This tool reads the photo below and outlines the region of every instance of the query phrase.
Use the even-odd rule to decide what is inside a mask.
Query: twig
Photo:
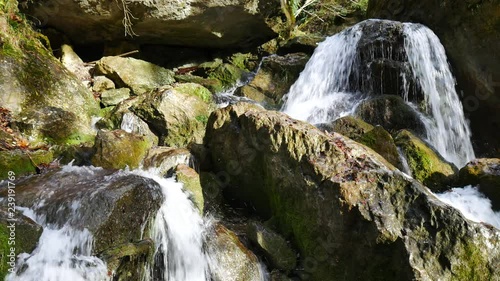
[[[123,57],[129,55],[134,54],[139,52],[139,50],[135,50],[131,51],[117,55],[114,56]],[[94,61],[93,61],[85,63],[85,65],[92,65],[98,62],[100,60],[96,60]]]

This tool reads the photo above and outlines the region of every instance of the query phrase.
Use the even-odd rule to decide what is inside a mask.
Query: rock
[[[85,65],[81,58],[76,54],[71,46],[64,44],[61,47],[61,63],[81,81],[85,81],[87,85],[90,84],[91,77],[89,71],[91,67]]]
[[[407,160],[409,167],[414,178],[433,190],[437,191],[441,191],[445,189],[454,181],[456,175],[457,169],[453,164],[448,162],[437,152],[424,142],[407,130],[402,130],[396,135],[395,140],[397,146],[400,147],[404,156]]]
[[[495,210],[500,210],[500,159],[491,158],[493,159],[482,158],[484,159],[476,159],[470,162],[464,167],[459,170],[459,185],[479,185],[479,190],[487,196],[492,201],[492,205]]]
[[[258,222],[250,222],[247,227],[247,237],[263,252],[270,262],[272,267],[278,269],[285,271],[290,271],[296,267],[296,255],[287,243],[286,240],[277,233],[266,227],[262,224]]]
[[[206,124],[208,117],[214,106],[212,99],[212,94],[207,89],[200,85],[192,83],[185,83],[163,88],[146,96],[143,102],[131,108],[133,112],[147,123],[156,135],[160,136],[160,145],[164,145],[174,147],[184,147],[191,142],[201,143],[203,138]]]
[[[193,160],[193,156],[191,154],[188,149],[182,148],[160,147],[154,147],[149,150],[147,155],[144,161],[143,165],[145,169],[154,169],[156,174],[160,175],[165,176],[172,173],[176,166],[181,165],[190,165]]]
[[[272,271],[270,275],[271,275],[271,281],[293,281],[293,280],[287,277],[287,276],[280,272],[276,270],[275,270],[273,271]]]
[[[500,105],[499,88],[500,68],[498,62],[500,58],[500,41],[495,39],[500,37],[500,31],[497,27],[500,15],[500,5],[494,1],[465,1],[452,4],[426,0],[422,1],[400,1],[396,3],[389,0],[370,1],[368,12],[368,18],[381,18],[421,23],[429,27],[437,34],[445,48],[446,52],[454,71],[459,89],[464,93],[462,101],[464,105],[464,110],[471,123],[473,141],[476,145],[478,154],[493,157],[500,156],[500,129],[500,112],[497,107]]]
[[[388,131],[393,132],[402,129],[408,129],[421,136],[425,136],[426,131],[424,123],[423,123],[415,110],[405,103],[401,97],[392,95],[382,95],[364,101],[360,103],[355,111],[355,116],[360,118],[366,122],[375,125],[380,125]]]
[[[200,212],[200,214],[203,214],[204,206],[204,201],[202,189],[200,182],[200,177],[196,171],[188,166],[183,164],[181,164],[176,167],[175,172],[177,181],[183,183],[184,189],[190,192],[192,196],[192,200],[195,206]]]
[[[208,71],[208,78],[212,79],[216,79],[220,81],[223,85],[223,89],[228,89],[234,86],[242,78],[246,71],[235,66],[230,64],[225,63],[217,67]]]
[[[254,71],[259,65],[259,58],[258,56],[251,53],[236,53],[231,55],[228,59],[229,63],[237,67],[246,71]]]
[[[55,157],[53,152],[44,150],[30,151],[25,151],[17,149],[17,150],[0,151],[0,169],[2,172],[0,175],[0,180],[8,178],[7,172],[12,171],[16,176],[20,176],[33,174],[37,173],[38,167],[39,166],[47,165],[53,161]]]
[[[154,251],[154,242],[150,239],[146,239],[140,241],[136,243],[128,243],[122,244],[107,250],[100,254],[101,258],[106,262],[109,271],[114,272],[113,277],[117,280],[125,280],[131,277],[131,272],[137,271],[137,269],[134,270],[133,265],[131,268],[127,268],[130,262],[128,261],[138,262],[137,260],[142,257],[146,256]],[[140,276],[135,277],[140,279]]]
[[[285,55],[291,53],[296,53],[298,52],[307,54],[312,55],[318,44],[324,40],[324,37],[317,37],[313,35],[306,35],[294,37],[282,42],[281,43],[277,52],[280,55]]]
[[[153,180],[121,171],[116,172],[92,167],[84,167],[66,166],[61,169],[53,170],[47,173],[22,179],[16,183],[16,204],[33,210],[35,214],[45,216],[47,223],[56,228],[66,225],[76,229],[81,229],[85,228],[93,234],[93,246],[92,252],[99,256],[109,253],[130,243],[138,245],[143,238],[144,233],[148,233],[150,223],[163,201],[163,196],[160,186]],[[136,272],[140,273],[144,268],[147,255],[141,250],[141,255],[134,267]],[[121,260],[121,266],[135,262],[125,258]],[[1,197],[6,195],[0,192]],[[45,204],[39,204],[42,200]]]
[[[338,119],[330,123],[324,123],[316,125],[321,131],[326,131],[330,133],[336,132],[343,135],[355,140],[359,139],[365,134],[372,130],[375,127],[371,125],[358,118],[351,116],[346,116]]]
[[[200,77],[195,75],[175,75],[176,82],[177,81],[183,83],[195,83],[203,86],[208,89],[214,94],[222,91],[224,88],[221,81],[217,79],[213,79]]]
[[[93,165],[109,169],[122,169],[127,166],[133,169],[138,167],[146,155],[147,151],[151,148],[151,144],[145,137],[130,133],[123,130],[104,131],[100,130],[97,135],[94,147],[96,151],[95,155],[92,158]]]
[[[109,106],[113,106],[116,105],[130,97],[130,89],[126,88],[122,88],[118,89],[112,89],[102,92],[101,97],[101,102],[105,107]]]
[[[107,90],[115,89],[115,85],[113,81],[110,79],[104,76],[100,75],[93,77],[93,83],[92,90],[95,92],[103,92]]]
[[[47,143],[52,144],[59,144],[91,142],[96,135],[91,125],[92,117],[99,114],[99,106],[89,90],[68,70],[45,48],[29,25],[25,24],[18,25],[16,29],[8,23],[6,17],[0,17],[0,31],[2,35],[2,48],[0,48],[0,71],[2,75],[0,79],[0,93],[1,107],[8,110],[12,113],[12,126],[17,126],[27,139],[33,144]]]
[[[402,171],[404,168],[399,156],[399,153],[394,140],[392,136],[385,130],[380,126],[376,126],[375,128],[366,133],[360,137],[357,141],[371,148],[378,153],[383,157],[390,163]]]
[[[202,188],[204,200],[205,200],[205,205],[207,212],[216,212],[219,206],[223,203],[223,198],[222,193],[224,186],[225,188],[226,183],[221,181],[215,174],[208,172],[200,172],[200,180]]]
[[[266,18],[272,14],[278,14],[280,10],[280,2],[273,2],[254,0],[233,0],[229,1],[213,0],[198,0],[187,2],[174,2],[165,0],[154,2],[141,0],[133,3],[123,2],[109,2],[100,0],[90,4],[81,0],[55,0],[47,2],[42,5],[38,3],[29,3],[24,11],[47,25],[55,28],[67,35],[72,42],[81,45],[114,42],[126,39],[127,35],[133,37],[133,41],[139,44],[155,44],[175,46],[185,46],[203,48],[244,48],[257,46],[275,36],[274,32],[266,25]],[[124,22],[124,18],[130,20]]]
[[[114,57],[104,57],[96,63],[96,73],[107,77],[112,80],[119,87],[129,87],[135,95],[140,95],[162,86],[171,84],[175,82],[174,78],[174,73],[171,71],[145,61],[132,58]]]
[[[14,267],[12,264],[15,265],[17,260],[17,255],[23,253],[30,253],[35,249],[42,232],[42,227],[37,224],[29,218],[16,211],[15,213],[9,213],[7,207],[0,211],[0,279],[4,280],[8,272],[8,269]],[[7,200],[4,196],[4,202],[1,202],[7,206]],[[11,253],[11,248],[16,249],[12,255]],[[10,227],[13,223],[15,224],[15,228]],[[12,235],[12,229],[16,230]],[[15,219],[15,222],[14,222],[10,219]],[[12,241],[16,241],[14,245]],[[9,216],[11,214],[14,216]]]
[[[273,223],[280,234],[290,239],[300,254],[301,278],[316,281],[331,280],[332,276],[341,276],[347,280],[447,280],[455,278],[459,280],[473,276],[479,280],[493,279],[500,275],[500,231],[465,219],[458,211],[440,202],[422,185],[397,171],[377,154],[353,141],[338,134],[326,135],[310,124],[294,120],[282,113],[263,110],[246,104],[238,104],[214,111],[209,119],[205,140],[205,144],[211,153],[214,173],[224,173],[227,177],[227,185],[223,193],[229,201],[236,200],[248,206],[245,210],[264,219],[273,218]]]
[[[283,96],[288,93],[289,89],[298,78],[300,73],[304,68],[309,58],[309,56],[303,53],[296,53],[283,56],[272,56],[266,57],[262,60],[261,65],[257,73],[253,79],[248,85],[244,86],[238,91],[235,94],[239,96],[243,96],[254,100],[258,102],[262,102],[265,106],[278,109],[283,103]]]
[[[131,113],[130,108],[138,104],[144,100],[144,96],[139,97],[135,96],[130,98],[119,103],[118,106],[105,108],[106,112],[102,113],[103,117],[96,123],[96,128],[101,129],[106,129],[110,130],[117,129],[121,128],[123,121],[123,116],[128,113]]]
[[[259,262],[256,256],[241,243],[236,234],[220,224],[214,225],[213,233],[209,233],[206,244],[212,260],[210,263],[211,276],[214,281],[258,281],[263,280],[263,274],[261,270]]]
[[[131,133],[137,135],[142,136],[153,146],[158,145],[159,138],[150,130],[148,124],[132,113],[128,112],[123,115],[122,120],[120,128],[128,133]]]

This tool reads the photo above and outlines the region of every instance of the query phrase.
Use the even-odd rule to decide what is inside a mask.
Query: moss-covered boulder
[[[338,119],[330,123],[325,123],[317,124],[318,129],[332,133],[335,132],[341,134],[350,138],[354,140],[359,139],[363,135],[372,130],[375,127],[371,125],[358,118],[351,116],[346,116]]]
[[[12,150],[0,151],[0,171],[2,171],[0,175],[0,180],[8,178],[8,172],[11,171],[18,176],[33,174],[37,173],[38,166],[42,166],[47,165],[55,159],[53,151],[49,150],[26,151],[17,149],[18,150]]]
[[[104,108],[101,114],[101,119],[95,124],[96,128],[101,129],[106,129],[110,130],[117,129],[121,128],[121,125],[123,121],[123,116],[127,113],[131,113],[130,108],[140,103],[144,98],[144,96],[136,97],[138,96],[134,96],[121,102],[116,105],[117,106]]]
[[[296,267],[296,253],[292,250],[283,237],[261,223],[253,221],[247,225],[246,234],[252,243],[261,250],[269,261],[272,267],[284,271],[290,271]]]
[[[393,95],[382,95],[364,101],[359,104],[355,111],[355,116],[373,125],[380,125],[388,131],[393,132],[402,129],[408,129],[420,135],[425,135],[425,126],[415,110],[405,103],[401,97]]]
[[[208,78],[213,79],[219,80],[222,84],[224,89],[228,89],[231,87],[235,86],[237,82],[241,79],[246,72],[242,69],[238,67],[228,63],[224,63],[215,68],[208,70]]]
[[[14,267],[16,264],[18,254],[23,253],[30,253],[35,249],[42,232],[42,227],[27,217],[23,215],[17,210],[13,213],[9,213],[6,208],[1,210],[0,211],[0,279],[4,280],[6,275],[9,273],[9,269]],[[11,253],[11,248],[16,249]],[[7,202],[2,202],[2,204],[7,204]]]
[[[101,103],[105,106],[114,106],[127,99],[130,97],[130,89],[126,88],[120,88],[118,89],[114,89],[106,90],[101,93]]]
[[[211,258],[210,266],[211,276],[214,281],[258,281],[263,280],[264,276],[257,258],[254,253],[253,253],[244,246],[236,234],[221,224],[216,224],[210,234],[209,232],[206,244]]]
[[[395,137],[396,145],[401,148],[401,150],[408,163],[411,173],[414,178],[435,191],[442,191],[451,185],[452,185],[456,177],[457,168],[453,164],[448,162],[437,152],[426,143],[407,130],[401,130]]]
[[[204,206],[204,199],[199,174],[195,170],[184,164],[181,164],[176,167],[175,171],[176,179],[179,182],[183,183],[183,187],[191,194],[191,198],[196,208],[203,214]]]
[[[144,269],[148,254],[148,250],[144,248],[141,242],[145,233],[149,233],[149,227],[164,198],[158,183],[151,179],[121,171],[113,171],[90,167],[65,166],[61,169],[53,170],[43,174],[24,178],[16,182],[16,202],[18,206],[29,207],[37,216],[43,216],[45,223],[56,229],[65,226],[75,229],[87,229],[93,236],[92,255],[109,257],[108,261],[112,261],[114,268],[133,268],[138,277]],[[7,192],[1,191],[0,196],[5,197]],[[39,204],[42,200],[46,204]]]
[[[209,90],[200,85],[192,83],[187,83],[183,84],[177,84],[170,87],[166,87],[147,95],[141,103],[131,108],[133,112],[147,123],[156,135],[160,136],[160,145],[164,145],[174,147],[184,147],[191,142],[201,143],[205,130],[206,123],[211,112],[215,106],[212,100],[212,95]]]
[[[137,168],[144,158],[152,145],[144,136],[134,134],[121,130],[106,131],[100,130],[97,135],[94,147],[96,151],[92,159],[93,165],[109,169],[122,169],[128,166],[132,169]]]
[[[298,273],[301,279],[317,281],[332,280],[339,276],[347,280],[463,280],[472,277],[476,280],[488,280],[500,277],[500,232],[496,229],[466,220],[458,211],[438,201],[431,192],[418,182],[407,177],[385,162],[382,157],[363,146],[338,134],[326,135],[310,124],[291,119],[284,114],[241,105],[233,105],[213,112],[208,123],[205,143],[210,152],[214,173],[225,175],[227,184],[223,193],[230,202],[245,202],[245,210],[264,219],[272,218],[273,225],[281,235],[290,240],[300,254],[299,265],[304,269]]]
[[[500,210],[500,159],[494,158],[483,158],[481,159],[476,159],[470,162],[464,167],[460,169],[458,185],[479,185],[479,190],[487,196],[492,202],[493,209]]]
[[[155,171],[155,173],[160,175],[165,176],[172,173],[176,166],[184,164],[185,165],[190,165],[193,160],[193,155],[191,155],[190,151],[184,148],[177,148],[158,146],[160,147],[154,147],[149,150],[145,159],[144,158],[143,167],[146,169],[151,169]]]
[[[115,89],[115,85],[113,81],[110,79],[106,77],[101,75],[98,75],[93,77],[92,90],[95,92],[102,92],[108,90]]]
[[[174,73],[170,70],[161,67],[148,62],[132,58],[114,57],[104,57],[96,63],[96,73],[107,77],[113,81],[118,87],[129,87],[135,95],[140,95],[159,87],[171,84],[175,82],[174,77]]]
[[[220,80],[211,78],[204,78],[199,76],[188,74],[178,74],[180,75],[175,75],[175,78],[177,82],[186,83],[195,83],[201,85],[210,90],[213,94],[223,91],[224,87],[222,82]]]
[[[1,10],[0,15],[0,65],[0,95],[1,107],[9,110],[13,116],[12,124],[18,127],[30,142],[35,143],[65,144],[70,143],[92,142],[95,133],[91,127],[92,116],[98,116],[99,106],[92,94],[73,74],[64,67],[40,41],[43,37],[32,30],[27,21],[15,22]],[[9,13],[11,17],[19,17],[13,9]]]
[[[120,127],[123,130],[129,133],[135,134],[143,137],[153,146],[158,145],[159,139],[149,128],[148,124],[131,112],[128,112],[123,115],[122,120]]]
[[[236,95],[246,97],[254,100],[270,108],[280,108],[283,103],[282,97],[287,94],[290,88],[297,79],[300,73],[304,68],[309,58],[309,56],[303,53],[294,53],[283,56],[276,55],[263,58],[259,69],[255,76],[249,84],[242,87],[235,92]]]

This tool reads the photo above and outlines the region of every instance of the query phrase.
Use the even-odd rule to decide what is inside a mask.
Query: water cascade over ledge
[[[294,118],[313,123],[321,123],[330,122],[340,117],[353,114],[358,104],[365,99],[382,94],[399,95],[415,109],[420,110],[419,115],[426,128],[425,139],[446,159],[460,168],[475,157],[470,138],[471,134],[458,96],[455,89],[455,82],[448,63],[444,48],[435,34],[424,25],[377,20],[367,20],[327,39],[319,45],[297,81],[291,88],[286,98],[282,111]],[[384,77],[389,71],[383,68],[376,73],[377,63],[386,60],[394,60],[400,63],[402,71],[398,72],[399,77],[394,78],[400,84],[398,89],[389,89],[384,87]],[[372,29],[374,25],[382,26],[393,25],[395,30],[401,33],[404,43],[390,37],[396,43],[389,45],[375,36]],[[369,46],[359,46],[365,37],[371,40]],[[414,80],[414,85],[409,81]],[[387,36],[393,36],[389,32]]]

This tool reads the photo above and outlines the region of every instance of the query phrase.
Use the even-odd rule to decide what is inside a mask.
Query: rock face
[[[500,74],[500,68],[498,63],[500,56],[498,49],[500,49],[500,28],[498,28],[500,20],[500,6],[497,1],[464,1],[460,2],[416,1],[403,1],[375,0],[370,2],[368,10],[368,17],[375,18],[381,18],[422,23],[432,29],[439,37],[446,50],[457,80],[458,86],[465,94],[463,100],[465,112],[470,116],[473,138],[479,154],[488,155],[494,157],[500,155],[500,129],[500,112],[497,108],[500,104],[499,88]]]
[[[16,184],[16,204],[30,208],[37,214],[45,216],[46,223],[56,227],[68,225],[76,229],[86,228],[93,234],[94,240],[93,252],[97,255],[124,245],[142,240],[143,231],[148,222],[153,218],[161,204],[163,197],[160,186],[153,180],[122,172],[115,172],[98,168],[65,166],[61,169],[51,171],[47,173],[22,179]],[[144,266],[135,266],[139,270]],[[40,200],[47,204],[40,205]],[[1,197],[6,196],[3,191]],[[127,257],[123,263],[127,263]]]
[[[7,109],[12,113],[12,125],[17,127],[33,144],[41,142],[57,144],[78,143],[91,141],[95,134],[91,126],[91,119],[93,115],[98,115],[99,106],[91,94],[79,80],[58,61],[51,54],[35,36],[34,32],[25,26],[19,25],[16,31],[7,21],[3,15],[0,19],[0,32],[2,36],[2,48],[0,48],[0,71],[2,75],[0,79],[0,107]]]
[[[470,162],[459,171],[459,185],[479,185],[480,191],[486,195],[492,202],[493,209],[500,210],[500,159],[490,159],[484,158],[482,159],[477,159]]]
[[[173,147],[184,147],[191,142],[202,142],[205,127],[208,117],[214,106],[212,102],[212,95],[209,90],[197,84],[191,83],[179,84],[170,87],[166,87],[147,95],[143,102],[132,108],[133,112],[147,123],[156,135],[160,136],[160,145],[165,145]]]
[[[442,191],[446,189],[454,182],[457,170],[455,166],[444,159],[428,145],[410,132],[406,130],[402,130],[396,135],[395,140],[397,146],[401,148],[403,154],[407,160],[411,172],[414,178],[424,184],[428,187],[435,191]]]
[[[176,180],[184,184],[184,189],[190,192],[193,201],[195,206],[200,212],[200,214],[203,214],[204,206],[204,201],[203,194],[200,182],[200,177],[196,171],[188,166],[183,164],[177,166],[175,171],[176,175]]]
[[[279,2],[274,2],[254,0],[234,0],[226,1],[216,0],[172,1],[168,0],[152,1],[95,1],[91,2],[80,0],[50,0],[43,3],[29,3],[26,12],[40,20],[44,25],[56,28],[64,33],[76,44],[102,43],[111,41],[124,40],[127,33],[139,36],[134,38],[135,42],[154,44],[174,45],[198,47],[239,47],[258,46],[274,36],[274,32],[265,24],[265,16],[280,10]],[[125,27],[123,22],[124,18],[129,20]]]
[[[290,239],[300,253],[300,263],[304,269],[300,278],[310,280],[331,280],[339,276],[347,280],[462,280],[466,279],[485,280],[498,278],[500,274],[500,231],[466,220],[458,211],[441,203],[423,186],[394,170],[377,154],[338,134],[328,136],[309,124],[294,120],[281,113],[264,111],[248,104],[239,104],[215,111],[210,117],[204,142],[210,150],[215,173],[224,174],[227,184],[225,196],[241,200],[256,211],[263,219],[272,218],[281,234]]]
[[[300,73],[304,68],[309,58],[309,56],[303,53],[296,53],[283,56],[274,55],[264,58],[258,71],[255,76],[249,84],[242,87],[236,91],[236,95],[250,98],[271,108],[280,108],[283,103],[282,97],[287,94],[290,88],[297,79]]]

